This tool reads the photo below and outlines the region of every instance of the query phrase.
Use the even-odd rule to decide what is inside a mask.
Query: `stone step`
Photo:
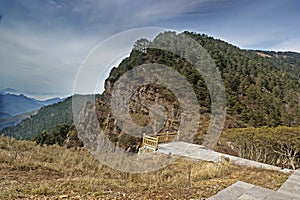
[[[259,200],[261,199],[255,198],[255,197],[244,194],[237,199],[239,200]]]
[[[282,197],[281,200],[300,200],[300,195],[294,193],[290,193],[282,191],[279,192],[276,193],[276,195],[277,199],[279,195]],[[269,198],[269,200],[270,200],[273,198]],[[280,200],[279,198],[278,200]]]
[[[279,189],[277,192],[283,195],[289,196],[291,200],[292,199],[300,199],[300,171],[296,170],[289,178]]]
[[[274,193],[275,193],[275,191],[264,188],[247,183],[239,181],[221,191],[212,197],[208,198],[208,200],[262,200],[266,198],[270,195]]]
[[[294,196],[290,194],[285,194],[277,192],[275,192],[275,193],[268,196],[263,200],[299,200],[299,198]]]
[[[300,200],[300,171],[295,171],[289,178],[280,188],[278,191],[275,191],[264,188],[247,183],[239,181],[230,186],[211,197],[207,200]]]

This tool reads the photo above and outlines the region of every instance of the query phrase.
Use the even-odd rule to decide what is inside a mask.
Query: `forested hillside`
[[[284,53],[272,54],[272,52],[265,52],[242,50],[221,40],[217,40],[209,36],[185,32],[188,35],[199,42],[208,52],[212,57],[221,73],[225,86],[227,98],[227,117],[243,123],[236,123],[242,127],[248,126],[259,127],[266,126],[270,127],[285,126],[300,126],[300,97],[299,88],[300,84],[298,76],[299,68],[299,54],[295,53]],[[151,41],[142,40],[136,41],[143,43],[133,45],[136,47],[142,46],[142,48],[134,48],[129,57],[123,60],[118,68],[113,68],[105,85],[105,92],[98,101],[98,105],[97,109],[101,125],[113,141],[127,149],[137,148],[135,143],[136,139],[128,135],[117,127],[110,108],[111,92],[115,83],[123,74],[137,66],[149,63],[157,63],[169,66],[181,73],[192,86],[195,92],[201,107],[201,114],[210,113],[210,97],[204,81],[199,73],[188,63],[183,59],[173,53],[151,48]],[[130,105],[131,107],[131,117],[142,124],[147,124],[149,112],[143,104],[154,104],[158,102],[162,103],[168,112],[168,119],[164,129],[161,131],[171,130],[177,130],[178,124],[172,122],[179,120],[180,110],[174,95],[172,95],[168,89],[160,87],[146,85],[139,88],[137,92],[133,94]],[[203,126],[199,128],[199,136],[200,140],[196,139],[201,143],[201,133],[204,134],[208,127]],[[174,33],[168,32],[157,36],[162,37],[166,36],[171,38]],[[164,43],[167,45],[176,45],[171,40]],[[226,123],[230,127],[238,127],[235,125]],[[148,44],[150,48],[145,49],[144,44]],[[178,115],[171,114],[175,112]]]
[[[13,127],[7,127],[1,131],[4,135],[13,137],[19,139],[32,139],[44,130],[49,131],[57,125],[66,123],[67,124],[73,124],[72,107],[72,98],[70,97],[61,102],[52,105],[43,107],[39,110],[37,114],[30,117],[24,120],[19,124]]]
[[[230,119],[239,122],[233,127],[240,126],[250,126],[259,127],[263,126],[276,127],[281,125],[288,126],[300,126],[300,95],[299,91],[300,85],[299,77],[300,71],[300,54],[291,52],[270,52],[262,51],[244,50],[220,40],[208,36],[203,34],[198,34],[187,32],[183,32],[200,43],[206,49],[213,59],[221,73],[225,85],[227,100],[227,113]],[[201,113],[210,113],[210,97],[204,81],[199,73],[188,63],[183,59],[169,52],[151,48],[146,48],[146,51],[140,51],[134,47],[129,57],[124,59],[118,67],[112,69],[105,83],[105,92],[102,94],[97,102],[97,112],[102,127],[111,135],[111,139],[115,142],[119,141],[119,136],[127,143],[131,140],[126,138],[122,132],[114,126],[114,120],[110,112],[110,93],[114,83],[123,74],[129,70],[139,65],[147,63],[158,63],[170,66],[186,77],[191,84],[195,92],[201,107]],[[49,130],[58,124],[67,123],[72,123],[71,98],[67,98],[64,102],[42,108],[39,113],[31,118],[24,121],[16,127],[6,129],[1,132],[12,137],[28,139],[35,136],[43,130]],[[161,87],[155,86],[145,86],[138,89],[144,92],[145,96],[139,96],[139,90],[133,97],[131,106],[132,112],[132,116],[142,125],[147,123],[149,113],[146,108],[141,105],[143,101],[153,102],[155,98],[161,98],[167,108],[171,108],[168,104],[175,106],[175,112],[178,107],[178,103],[171,92]],[[176,130],[176,123],[169,123],[165,129],[172,129]],[[177,116],[171,116],[171,121],[178,120],[180,114],[178,109]],[[159,35],[158,37],[168,34],[176,34],[171,32],[167,32]],[[154,88],[161,93],[153,95]],[[151,41],[146,42],[151,46]],[[168,97],[163,96],[167,92]],[[171,43],[167,45],[175,45]]]
[[[300,54],[288,52],[286,53],[265,52],[268,56],[262,56],[258,52],[246,50],[242,50],[221,40],[217,40],[204,34],[184,33],[196,40],[206,49],[213,59],[221,73],[226,90],[228,108],[227,113],[249,125],[257,127],[264,126],[276,126],[280,125],[293,126],[300,125],[300,95],[299,91],[300,81],[299,77],[300,67]],[[170,53],[155,49],[148,49],[146,53],[141,51],[133,50],[129,58],[124,59],[118,68],[113,68],[106,82],[106,90],[109,91],[113,84],[122,74],[136,66],[146,63],[158,63],[167,65],[172,67],[185,76],[188,81],[192,84],[200,104],[203,108],[202,112],[208,112],[210,105],[210,98],[204,82],[200,75],[189,64],[185,63]]]
[[[26,96],[22,94],[17,95],[15,94],[5,93],[4,91],[0,91],[0,119],[3,118],[8,118],[14,116],[23,114],[37,110],[43,106],[51,105],[59,102],[63,100],[59,98],[54,98],[46,100],[39,100],[29,97]]]
[[[44,105],[43,104],[39,102],[38,102],[34,99],[27,97],[21,94],[22,95],[6,94],[0,94],[0,112],[6,114],[6,116],[0,115],[0,118],[5,118],[10,116],[14,116],[22,114],[36,110],[37,110]]]

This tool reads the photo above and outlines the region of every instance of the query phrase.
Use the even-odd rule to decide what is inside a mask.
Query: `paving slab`
[[[274,194],[269,195],[263,199],[266,200],[296,200],[291,197],[289,197],[285,194],[283,194],[276,192],[272,193]]]
[[[244,194],[247,189],[240,187],[236,186],[236,184],[234,184],[219,192],[215,195],[212,197],[208,198],[208,200],[236,200],[241,196]]]
[[[294,171],[293,176],[300,176],[300,171],[299,170],[295,170],[295,173]]]
[[[234,186],[242,188],[246,190],[250,190],[251,188],[255,187],[255,185],[240,181],[236,181],[238,182],[234,183]]]
[[[261,187],[257,186],[252,187],[250,190],[249,190],[245,192],[245,194],[253,197],[253,198],[262,199],[263,199],[270,195],[274,193],[275,191]]]
[[[261,199],[255,198],[255,197],[244,194],[237,199],[239,200],[263,200]]]
[[[281,200],[300,200],[300,195],[293,193],[291,193],[283,191],[277,191],[276,195],[280,195],[285,196],[285,198]]]
[[[300,172],[297,170],[296,170],[283,185],[279,188],[278,192],[283,193],[281,194],[291,195],[295,197],[296,198],[300,199]]]

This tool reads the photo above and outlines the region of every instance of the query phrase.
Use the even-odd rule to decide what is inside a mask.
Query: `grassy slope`
[[[51,146],[40,147],[29,141],[17,141],[13,139],[5,137],[0,137],[0,199],[18,199],[22,198],[43,199],[47,198],[54,199],[63,198],[78,199],[175,199],[205,198],[212,195],[239,180],[276,190],[286,180],[287,175],[278,172],[246,168],[233,165],[226,163],[219,164],[203,162],[196,162],[184,160],[179,160],[168,167],[155,172],[140,174],[130,174],[116,171],[102,165],[96,160],[83,148],[77,149],[66,149],[65,147]],[[191,164],[191,187],[188,187],[187,180],[187,166]]]

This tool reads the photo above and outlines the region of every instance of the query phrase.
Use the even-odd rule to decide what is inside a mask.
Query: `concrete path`
[[[241,158],[225,154],[224,154],[210,150],[203,146],[184,142],[173,142],[169,143],[165,143],[159,144],[158,150],[157,151],[161,153],[169,154],[170,153],[173,155],[178,155],[198,160],[217,162],[221,161],[223,159],[229,159],[229,162],[244,166],[274,170],[279,170],[277,171],[283,170],[279,167],[270,165],[254,161]]]
[[[300,171],[296,170],[282,186],[281,186],[279,190],[275,191],[239,181],[209,198],[208,200],[300,200]],[[169,143],[159,144],[158,152],[168,154],[178,155],[186,157],[197,160],[202,160],[207,161],[218,162],[222,160],[227,158],[231,162],[236,164],[245,166],[250,167],[260,168],[272,170],[276,170],[286,172],[291,172],[287,169],[283,170],[279,167],[274,166],[241,158],[220,153],[210,150],[203,146],[182,142],[173,142]]]

